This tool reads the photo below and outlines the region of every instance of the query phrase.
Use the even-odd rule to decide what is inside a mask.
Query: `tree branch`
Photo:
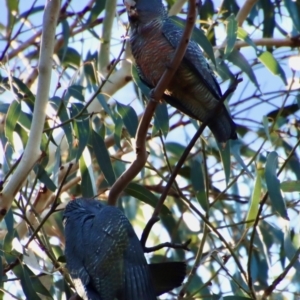
[[[170,16],[177,15],[181,10],[183,6],[186,2],[188,0],[177,0],[172,6],[169,11],[168,14]]]
[[[256,4],[257,0],[246,0],[242,7],[240,9],[236,16],[236,19],[238,23],[238,26],[242,26],[242,25],[244,21],[247,17],[251,10],[254,5]]]
[[[107,1],[106,0],[104,12],[105,10],[105,16],[103,21],[102,32],[99,55],[99,70],[105,70],[109,64],[110,62],[110,42],[111,40],[113,23],[116,11],[116,4],[117,0],[109,0],[111,1]]]
[[[257,46],[277,47],[299,47],[300,45],[300,37],[296,35],[296,37],[277,39],[273,38],[269,38],[253,39],[253,43]],[[243,41],[237,41],[234,47],[235,49],[239,49],[244,47],[248,47],[252,46]],[[214,50],[219,50],[225,47],[225,45],[219,45],[221,46],[216,46],[215,45]]]
[[[10,208],[14,197],[34,165],[41,155],[40,144],[43,131],[43,125],[45,122],[46,112],[46,108],[48,101],[52,68],[52,58],[54,47],[55,33],[60,6],[60,0],[48,0],[45,9],[43,21],[43,31],[41,43],[39,67],[39,76],[32,123],[28,141],[22,158],[14,173],[0,195],[0,220],[2,220],[6,213]]]

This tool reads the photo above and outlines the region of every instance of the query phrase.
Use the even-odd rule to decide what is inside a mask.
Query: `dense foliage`
[[[224,93],[237,76],[243,79],[226,103],[237,126],[238,140],[228,142],[225,148],[220,148],[207,128],[198,140],[179,171],[160,212],[160,220],[151,231],[147,246],[165,242],[183,243],[191,238],[190,251],[165,248],[146,255],[149,261],[186,260],[188,267],[188,275],[182,287],[160,298],[173,299],[181,295],[185,299],[243,299],[240,297],[283,299],[296,299],[300,292],[299,233],[300,151],[299,116],[300,96],[300,1],[281,1],[269,0],[247,1],[229,0],[219,1],[205,0],[199,10],[195,29],[192,36],[203,48]],[[0,266],[2,277],[0,285],[1,297],[5,299],[68,299],[72,293],[72,283],[64,266],[64,234],[62,220],[63,209],[70,199],[81,196],[107,199],[110,188],[135,157],[135,136],[140,119],[147,103],[148,90],[138,78],[126,40],[128,33],[128,22],[125,9],[121,0],[62,1],[56,31],[49,99],[44,124],[38,124],[43,131],[41,140],[29,139],[33,116],[42,113],[34,110],[39,99],[37,84],[41,79],[38,72],[43,19],[45,1],[34,0],[30,1],[6,0],[0,20],[1,29],[0,52],[0,109],[1,113],[0,142],[1,187],[4,197],[10,191],[13,200],[11,210],[0,196],[0,215],[5,216],[1,223]],[[118,203],[132,223],[140,236],[181,155],[200,124],[165,104],[159,103],[147,135],[148,162],[122,193]],[[16,175],[23,151],[29,143],[35,143],[42,151],[27,172]],[[180,27],[184,25],[188,6],[184,1],[169,0],[164,3]],[[10,187],[13,174],[22,178],[21,184],[14,189]]]

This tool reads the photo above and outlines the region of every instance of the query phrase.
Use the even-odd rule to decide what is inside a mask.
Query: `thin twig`
[[[70,118],[64,122],[63,122],[58,125],[44,130],[44,132],[52,131],[53,130],[61,127],[67,124],[72,122],[84,114],[91,103],[95,100],[99,93],[101,93],[103,87],[108,81],[110,76],[114,71],[116,66],[119,62],[121,60],[121,56],[125,50],[125,48],[126,40],[124,39],[122,48],[117,59],[115,61],[107,75],[98,88],[93,94],[83,107],[74,117]]]
[[[26,248],[35,237],[40,230],[44,224],[55,210],[57,206],[57,202],[61,191],[66,180],[69,174],[72,167],[72,164],[70,164],[66,173],[57,192],[55,199],[51,206],[51,208],[47,213],[46,215],[37,227],[26,243],[25,248]]]
[[[270,295],[276,287],[285,277],[289,271],[293,266],[298,259],[300,254],[300,248],[298,248],[290,262],[286,267],[282,273],[275,279],[269,287],[265,289],[264,293],[261,299],[267,299],[268,295],[269,297]]]

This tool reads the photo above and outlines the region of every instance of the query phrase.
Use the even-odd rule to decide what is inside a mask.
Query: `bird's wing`
[[[85,252],[82,247],[83,233],[82,229],[84,226],[87,220],[86,216],[84,217],[81,216],[76,209],[76,203],[73,204],[69,205],[68,209],[65,213],[65,230],[66,244],[65,253],[67,260],[67,267],[74,282],[77,293],[83,298],[88,294],[90,289],[86,288],[90,285],[91,278],[84,264],[84,260]],[[90,296],[89,299],[98,299],[100,298]]]
[[[83,246],[87,251],[85,259],[85,266],[93,280],[93,283],[99,293],[105,299],[112,299],[120,292],[124,284],[123,280],[124,276],[124,253],[129,243],[124,224],[124,218],[127,220],[123,213],[115,207],[106,206],[99,210],[98,210],[90,224],[84,228],[85,232],[83,240]]]
[[[183,62],[187,64],[197,75],[216,99],[220,99],[222,94],[218,83],[203,54],[198,44],[192,40],[190,40],[184,56]],[[171,21],[170,19],[166,19],[163,24],[162,31],[163,34],[171,45],[175,48],[177,47],[181,39],[183,32],[184,31]]]
[[[160,263],[149,264],[149,268],[157,296],[167,292],[181,285],[185,277],[186,273],[186,266],[185,262],[164,262]]]
[[[122,224],[122,217],[126,218],[119,209],[112,207],[104,206],[95,200],[73,200],[74,204],[72,203],[68,205],[64,215],[66,221],[65,225],[67,266],[74,281],[78,294],[83,295],[86,293],[89,299],[113,299],[122,286],[123,268],[123,255],[128,243],[128,239],[126,233],[126,229]]]
[[[141,244],[128,220],[127,227],[128,225],[127,232],[130,241],[125,256],[125,286],[124,299],[139,300],[137,299],[150,300],[156,300],[156,295],[152,281],[148,264],[147,264]]]

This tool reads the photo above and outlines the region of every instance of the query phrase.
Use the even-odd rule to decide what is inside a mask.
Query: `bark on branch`
[[[60,7],[60,0],[47,0],[43,20],[43,29],[40,52],[40,57],[38,69],[39,73],[37,92],[34,109],[33,116],[29,138],[22,157],[18,166],[13,174],[9,179],[0,195],[0,220],[2,220],[6,213],[10,208],[13,200],[34,165],[39,159],[41,155],[40,145],[43,131],[43,125],[45,122],[46,112],[46,108],[48,101],[52,68],[52,58],[54,47],[56,26]]]

